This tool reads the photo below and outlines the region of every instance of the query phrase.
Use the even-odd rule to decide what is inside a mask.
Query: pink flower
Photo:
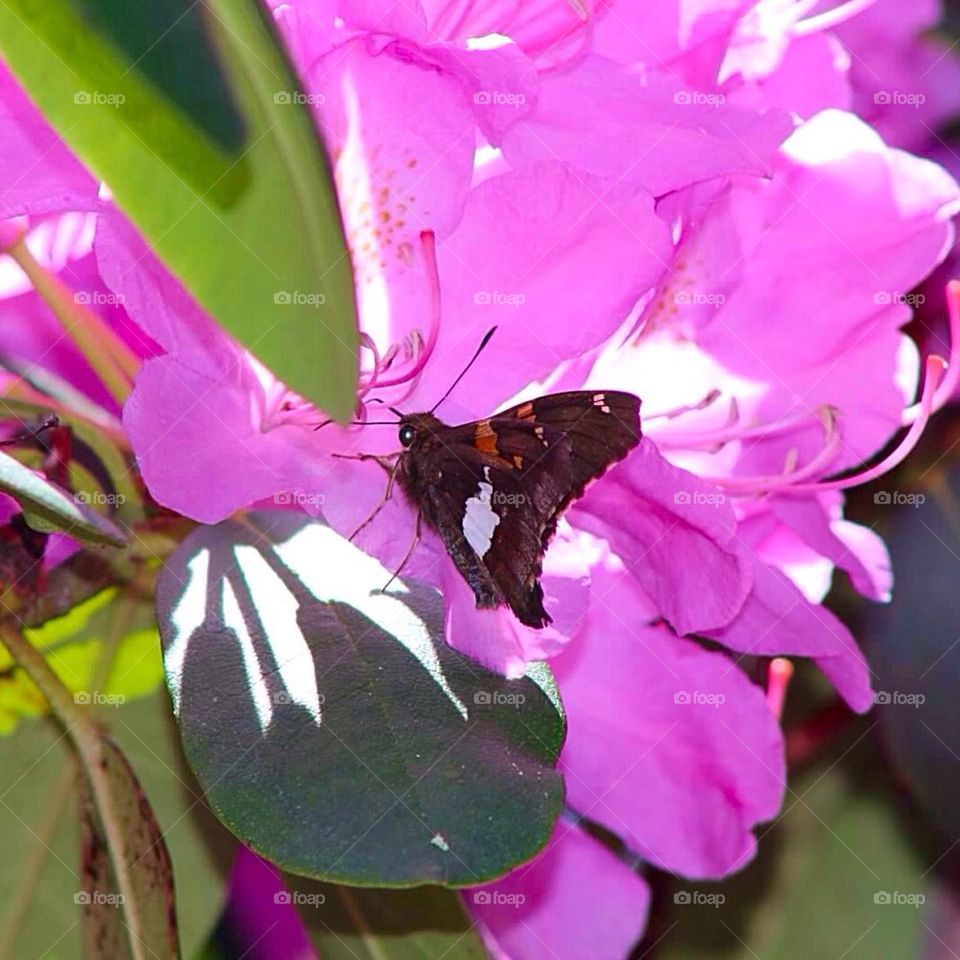
[[[719,877],[742,866],[754,851],[753,826],[776,815],[784,785],[782,738],[762,692],[730,655],[698,644],[705,637],[734,654],[810,656],[855,711],[871,705],[870,673],[848,629],[820,605],[835,565],[866,595],[883,600],[891,588],[888,558],[876,536],[842,519],[842,490],[905,456],[941,396],[942,364],[930,360],[917,403],[920,358],[901,330],[911,314],[898,294],[919,282],[949,249],[960,190],[939,167],[890,148],[843,107],[845,79],[832,36],[798,41],[788,18],[769,25],[758,4],[706,4],[700,17],[626,3],[597,5],[595,22],[572,21],[567,5],[394,4],[369,2],[277,5],[275,9],[329,142],[356,274],[364,345],[358,417],[380,420],[378,400],[408,410],[427,409],[439,398],[493,323],[499,333],[441,412],[450,422],[484,416],[510,401],[561,388],[629,389],[643,399],[645,440],[570,509],[546,558],[544,584],[552,628],[531,631],[503,610],[481,611],[435,536],[428,533],[403,572],[443,590],[448,643],[489,666],[516,676],[529,660],[550,657],[568,713],[570,733],[561,759],[571,813],[540,858],[466,900],[496,947],[518,960],[550,950],[568,957],[623,955],[640,932],[649,894],[634,866],[639,859],[690,877]],[[98,216],[94,249],[100,278],[160,352],[145,361],[123,416],[145,482],[158,503],[206,523],[290,492],[323,492],[323,519],[346,536],[381,500],[386,479],[378,466],[332,456],[397,449],[387,426],[337,427],[290,393],[210,320],[166,271],[119,212],[108,206]],[[395,569],[413,537],[414,511],[397,496],[360,535],[359,545]],[[622,838],[629,863],[616,859],[582,828],[587,820]],[[892,458],[862,470],[905,424],[912,427]],[[815,89],[803,90],[803,71],[830,64]],[[497,909],[497,896],[515,896],[513,911]],[[657,27],[648,51],[634,39]]]

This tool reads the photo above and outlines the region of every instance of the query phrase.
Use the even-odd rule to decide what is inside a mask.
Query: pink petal
[[[715,242],[697,252],[722,272],[724,261],[739,263],[743,278],[696,337],[699,345],[738,372],[755,371],[765,380],[773,369],[782,377],[826,362],[884,330],[904,323],[910,312],[896,298],[916,285],[944,254],[953,237],[950,219],[960,203],[960,189],[950,176],[935,164],[885,147],[875,133],[853,116],[832,110],[821,113],[802,126],[786,144],[774,178],[770,182],[746,184],[730,193],[726,214],[736,226],[740,242],[730,247],[728,229],[718,232]]]
[[[293,425],[263,431],[251,412],[259,389],[240,356],[233,354],[233,365],[219,375],[190,369],[178,357],[166,356],[146,361],[136,379],[135,388],[124,409],[123,423],[132,441],[143,477],[154,498],[162,505],[204,523],[218,523],[238,509],[287,490],[326,493],[325,475],[330,462],[320,455],[315,433]]]
[[[653,442],[645,437],[638,448],[623,462],[590,487],[569,513],[571,524],[606,539],[662,614],[680,634],[699,632],[731,622],[740,609],[750,590],[750,563],[737,545],[734,512],[722,493],[693,474],[676,467],[662,457]]]
[[[643,613],[646,604],[629,575],[594,571],[608,598],[593,603],[588,630],[551,662],[568,716],[568,735],[561,759],[570,807],[609,828],[646,860],[688,876],[717,877],[743,866],[755,850],[752,825],[772,818],[780,807],[785,781],[782,738],[761,691],[729,659],[673,634],[666,626],[639,626],[634,607]]]
[[[98,219],[94,248],[101,277],[106,286],[121,300],[128,315],[149,337],[169,353],[182,353],[182,364],[203,374],[218,374],[235,362],[237,349],[229,338],[199,306],[193,298],[152,251],[129,220],[116,207],[108,207],[102,212]]]
[[[461,384],[454,398],[465,411],[484,416],[531,381],[548,375],[560,362],[577,356],[611,336],[640,295],[656,283],[669,261],[671,246],[667,226],[656,215],[651,197],[637,188],[610,186],[556,163],[543,163],[529,170],[489,179],[471,192],[460,228],[438,249],[443,299],[443,319],[436,351],[415,396],[427,407],[437,400],[473,353],[486,330],[499,324],[478,368]]]
[[[355,29],[416,39],[422,37],[426,30],[426,17],[420,4],[415,0],[405,0],[399,3],[394,0],[339,0],[338,12],[347,26]]]
[[[557,653],[582,626],[589,610],[590,592],[589,571],[582,556],[576,555],[575,541],[564,542],[561,536],[549,549],[544,560],[544,571],[541,581],[544,592],[544,605],[554,622],[541,630],[526,627],[505,607],[492,610],[478,610],[473,592],[448,557],[443,557],[441,586],[446,610],[445,633],[450,646],[496,672],[511,678],[521,677],[529,663],[550,658]]]
[[[662,68],[697,88],[706,89],[716,82],[719,69],[738,19],[750,3],[740,0],[662,0],[655,4],[640,0],[618,0],[599,13],[595,21],[591,51],[623,64],[641,63]]]
[[[732,103],[757,109],[776,107],[793,112],[797,116],[807,119],[824,110],[832,108],[849,110],[853,99],[849,78],[850,56],[834,36],[825,33],[795,38],[787,45],[778,64],[772,71],[766,70],[757,76],[747,76],[743,87],[726,87]],[[738,57],[738,69],[743,72],[745,65]]]
[[[893,575],[889,554],[881,538],[870,529],[842,519],[842,496],[838,494],[822,494],[812,498],[776,497],[768,499],[768,505],[775,515],[806,541],[813,549],[847,572],[855,588],[863,595],[878,601],[890,601],[893,582]]]
[[[540,960],[546,956],[560,960],[599,960],[626,957],[644,929],[650,899],[649,890],[643,879],[602,845],[575,826],[560,821],[547,847],[535,860],[491,884],[465,891],[462,897],[473,919],[481,924],[501,956],[513,960]]]
[[[581,50],[589,35],[589,23],[592,12],[605,5],[608,0],[585,0],[577,5],[553,0],[489,0],[481,4],[473,0],[422,0],[428,16],[431,36],[439,40],[462,41],[494,34],[509,36],[530,56],[539,60],[542,69],[565,62]]]
[[[780,111],[761,114],[717,101],[699,102],[694,92],[668,76],[654,71],[637,73],[593,55],[579,62],[574,70],[543,76],[537,110],[531,117],[511,127],[502,143],[505,156],[517,168],[542,158],[561,159],[597,175],[642,186],[656,196],[715,177],[736,173],[769,175],[776,148],[791,131],[793,123]]]
[[[755,567],[753,589],[737,619],[721,629],[703,632],[733,650],[758,656],[798,655],[811,657],[852,709],[863,713],[872,706],[873,697],[868,666],[848,629],[828,610],[806,600],[797,588],[784,574],[764,563],[758,562]]]
[[[459,76],[437,67],[414,44],[387,41],[370,36],[349,41],[316,62],[308,76],[309,93],[323,99],[314,109],[332,155],[342,214],[353,258],[364,328],[384,350],[414,325],[424,326],[429,315],[429,296],[421,254],[420,232],[430,229],[443,239],[459,224],[472,174],[475,139],[473,100]]]
[[[0,220],[27,214],[32,215],[63,211],[96,210],[98,206],[98,184],[74,156],[29,100],[7,67],[0,61],[0,129],[4,130],[0,144]]]

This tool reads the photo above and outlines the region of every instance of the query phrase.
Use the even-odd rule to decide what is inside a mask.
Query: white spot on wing
[[[319,725],[321,721],[321,708],[313,659],[307,642],[297,621],[298,601],[256,548],[248,545],[236,547],[235,555],[254,600],[259,618],[277,665],[277,670],[290,701],[302,705]]]
[[[166,670],[170,679],[174,713],[179,714],[181,695],[182,677],[188,642],[194,630],[202,625],[205,618],[207,577],[209,568],[210,555],[208,550],[202,549],[188,562],[189,581],[181,597],[172,610],[170,619],[175,631],[175,636],[164,656]]]
[[[467,541],[478,556],[482,558],[490,548],[495,530],[501,519],[492,506],[493,485],[490,481],[490,467],[484,467],[485,481],[480,481],[478,495],[466,501],[463,523],[463,533]]]

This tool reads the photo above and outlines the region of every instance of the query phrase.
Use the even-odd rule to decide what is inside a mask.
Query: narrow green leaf
[[[125,931],[122,907],[123,895],[119,893],[112,871],[107,842],[97,818],[93,800],[85,783],[81,787],[80,818],[81,853],[81,890],[77,896],[82,918],[81,923],[86,960],[134,960]]]
[[[565,727],[542,668],[537,678],[506,681],[450,650],[444,641],[442,600],[436,589],[396,580],[388,593],[381,591],[392,572],[324,525],[281,510],[195,530],[169,560],[157,586],[157,602],[167,679],[180,720],[186,754],[218,815],[243,841],[290,872],[356,885],[403,886],[431,883],[460,887],[484,882],[533,857],[548,840],[562,804],[562,781],[555,769]]]
[[[307,108],[290,95],[299,86],[280,49],[265,6],[248,0],[210,0],[203,4],[168,0],[137,13],[96,0],[4,0],[0,5],[0,50],[40,108],[84,162],[109,184],[116,198],[159,254],[213,316],[292,388],[342,420],[350,415],[355,400],[357,329],[351,268],[325,154]],[[194,91],[190,78],[209,74]],[[173,33],[156,32],[168,23]],[[230,119],[236,110],[240,126]]]
[[[28,523],[33,529],[45,532],[60,530],[86,542],[124,547],[128,542],[126,534],[108,518],[87,506],[80,498],[68,493],[31,470],[15,458],[0,451],[0,490],[15,498],[21,506]]]

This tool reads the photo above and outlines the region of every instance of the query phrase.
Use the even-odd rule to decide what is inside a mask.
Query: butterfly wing
[[[451,557],[475,593],[480,609],[508,604],[520,621],[529,626],[541,627],[550,622],[539,581],[543,555],[563,510],[583,492],[584,486],[629,452],[640,441],[639,399],[627,393],[578,391],[545,396],[487,419],[444,429],[418,465],[421,512],[429,525],[439,532]]]

